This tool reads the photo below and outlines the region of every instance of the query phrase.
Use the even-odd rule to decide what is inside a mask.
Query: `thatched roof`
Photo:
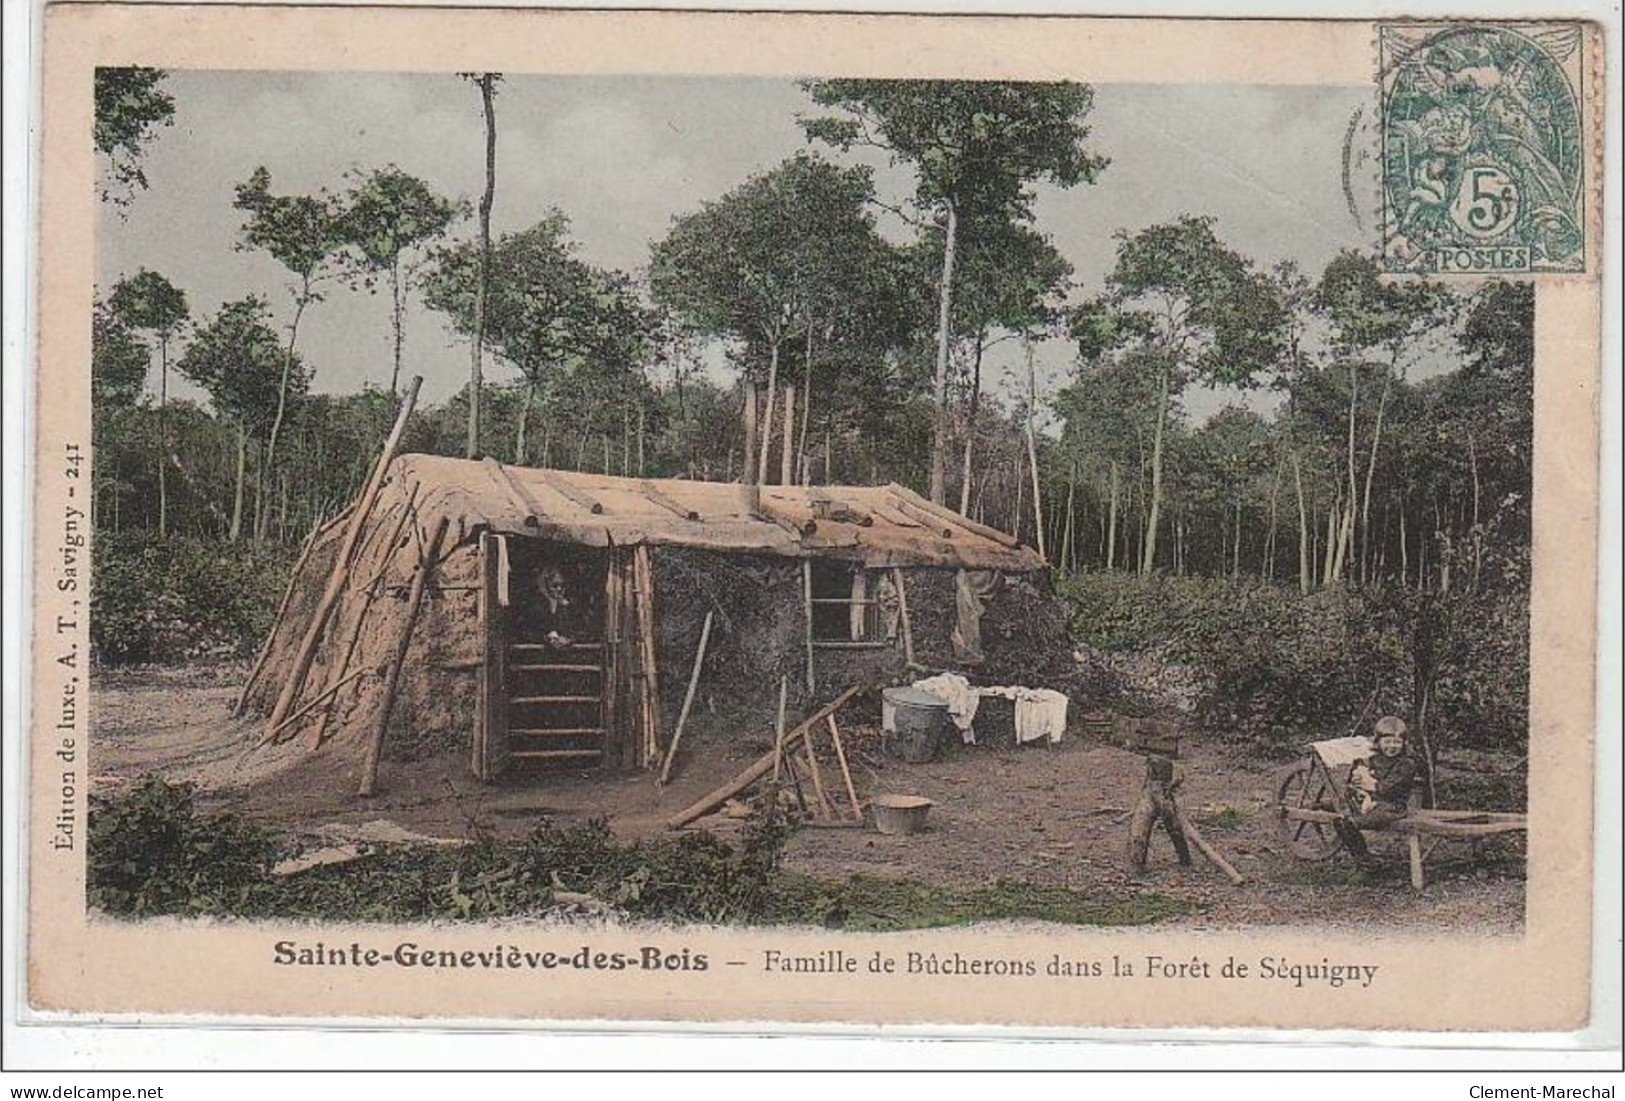
[[[441,516],[448,519],[454,541],[466,540],[479,530],[543,537],[590,546],[669,545],[800,558],[833,556],[874,566],[938,566],[1023,572],[1044,568],[1040,556],[1013,538],[935,505],[904,487],[762,486],[758,513],[749,512],[743,487],[729,483],[613,477],[423,455],[406,455],[393,460],[377,508],[380,513],[401,507],[415,488],[419,527],[432,531]]]

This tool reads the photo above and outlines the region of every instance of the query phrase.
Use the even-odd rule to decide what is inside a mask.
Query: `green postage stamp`
[[[1426,273],[1572,273],[1586,270],[1584,181],[1586,152],[1580,93],[1586,76],[1580,24],[1408,23],[1380,27],[1382,248],[1388,271]]]

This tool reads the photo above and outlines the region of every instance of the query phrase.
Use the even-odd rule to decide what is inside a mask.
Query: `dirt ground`
[[[1476,861],[1465,842],[1446,842],[1430,856],[1428,888],[1419,896],[1409,888],[1402,842],[1384,837],[1372,843],[1383,864],[1375,874],[1359,873],[1342,854],[1319,864],[1297,860],[1276,838],[1269,810],[1281,764],[1224,744],[1187,743],[1179,763],[1181,804],[1248,882],[1234,887],[1197,853],[1193,867],[1180,868],[1165,836],[1154,836],[1148,872],[1135,878],[1126,867],[1127,828],[1145,768],[1141,757],[1070,733],[1060,744],[1017,747],[1011,742],[955,747],[932,764],[908,764],[880,753],[877,720],[856,702],[841,714],[857,793],[863,800],[880,793],[923,795],[934,802],[925,832],[909,837],[884,836],[871,829],[802,828],[786,849],[787,869],[837,880],[858,874],[963,886],[1005,879],[1078,888],[1153,891],[1194,905],[1194,912],[1169,924],[1207,929],[1273,925],[1374,926],[1513,935],[1522,932],[1525,888],[1520,849],[1498,845],[1492,860]],[[545,815],[560,824],[602,816],[625,839],[662,832],[666,819],[732,777],[772,746],[764,723],[699,713],[686,733],[671,783],[662,789],[648,773],[555,772],[514,775],[491,787],[474,780],[462,756],[383,764],[379,793],[367,801],[355,796],[359,763],[353,754],[308,751],[301,743],[256,750],[262,723],[229,718],[240,670],[148,670],[96,678],[92,694],[93,783],[107,791],[147,773],[197,782],[210,807],[231,810],[300,835],[368,839],[521,837]],[[833,794],[843,788],[825,734],[823,775]],[[726,833],[738,824],[715,815],[696,824]]]

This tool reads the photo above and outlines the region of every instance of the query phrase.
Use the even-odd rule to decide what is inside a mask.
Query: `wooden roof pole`
[[[395,456],[422,383],[422,376],[415,376],[409,385],[396,420],[372,476],[349,519],[343,542],[336,558],[325,590],[298,649],[293,666],[267,722],[267,732],[277,729],[292,710],[302,689],[314,657],[316,647],[349,576],[351,562],[359,537],[379,494],[388,466]]]
[[[959,514],[941,505],[936,504],[897,483],[891,483],[886,488],[901,504],[905,504],[917,511],[980,535],[1012,548],[1019,548],[1022,544],[1017,537]]]
[[[422,605],[428,577],[436,567],[442,544],[449,526],[449,518],[442,517],[431,540],[425,549],[419,563],[408,599],[408,613],[386,676],[381,714],[364,758],[359,795],[369,798],[375,791],[381,750],[399,687],[399,678]]]

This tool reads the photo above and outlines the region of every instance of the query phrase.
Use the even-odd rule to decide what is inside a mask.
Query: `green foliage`
[[[159,127],[171,125],[175,108],[173,98],[159,87],[168,74],[161,70],[138,67],[97,67],[94,76],[94,114],[93,137],[95,151],[107,158],[112,185],[104,185],[101,191],[102,198],[119,206],[128,205],[135,189],[147,189],[147,181],[139,162],[145,146]]]
[[[181,537],[157,538],[144,532],[98,533],[94,543],[91,610],[92,658],[104,664],[163,663],[251,654],[269,628],[291,564],[290,549],[281,546],[245,547]]]
[[[150,353],[127,320],[121,317],[104,302],[98,301],[94,308],[92,326],[92,364],[91,377],[93,410],[99,411],[132,407],[139,400],[150,365]]]
[[[185,294],[162,274],[141,268],[135,276],[122,279],[113,287],[108,300],[108,310],[132,329],[152,331],[162,343],[174,337],[187,320],[189,310]]]
[[[1193,704],[1199,728],[1219,736],[1267,741],[1282,747],[1355,732],[1357,723],[1384,713],[1397,713],[1428,729],[1435,742],[1501,749],[1528,746],[1527,600],[1515,578],[1499,587],[1482,578],[1476,593],[1463,588],[1443,597],[1390,586],[1323,590],[1304,596],[1288,587],[1256,582],[1158,575],[1140,577],[1096,571],[1061,581],[1059,591],[1073,606],[1072,631],[1078,640],[1103,651],[1146,655],[1155,662],[1193,666],[1204,684]]]
[[[199,814],[195,808],[195,787],[148,776],[125,793],[112,797],[91,795],[87,839],[87,900],[90,906],[119,916],[146,917],[168,914],[229,914],[241,911],[251,892],[264,880],[278,852],[273,834],[232,814]]]
[[[248,215],[242,227],[243,241],[241,248],[263,249],[305,283],[304,294],[309,297],[309,286],[325,264],[331,261],[348,242],[344,210],[340,201],[324,191],[311,195],[278,195],[271,192],[272,179],[268,169],[261,165],[255,169],[248,180],[236,185],[234,207]]]
[[[926,207],[947,201],[966,213],[977,212],[994,218],[1023,220],[1030,216],[1031,184],[1043,178],[1063,188],[1091,182],[1110,162],[1086,149],[1090,128],[1084,123],[1093,106],[1093,89],[1085,84],[976,81],[834,79],[808,81],[803,85],[816,104],[837,109],[840,115],[800,120],[809,137],[845,149],[863,145],[888,151],[895,161],[912,165],[918,173],[917,198]]]
[[[252,296],[223,304],[215,317],[200,326],[176,366],[180,373],[207,391],[216,412],[260,434],[269,427],[277,407],[285,354],[278,336],[271,327],[269,307],[262,297]],[[308,373],[295,355],[289,379],[289,395],[302,395],[308,387]]]

